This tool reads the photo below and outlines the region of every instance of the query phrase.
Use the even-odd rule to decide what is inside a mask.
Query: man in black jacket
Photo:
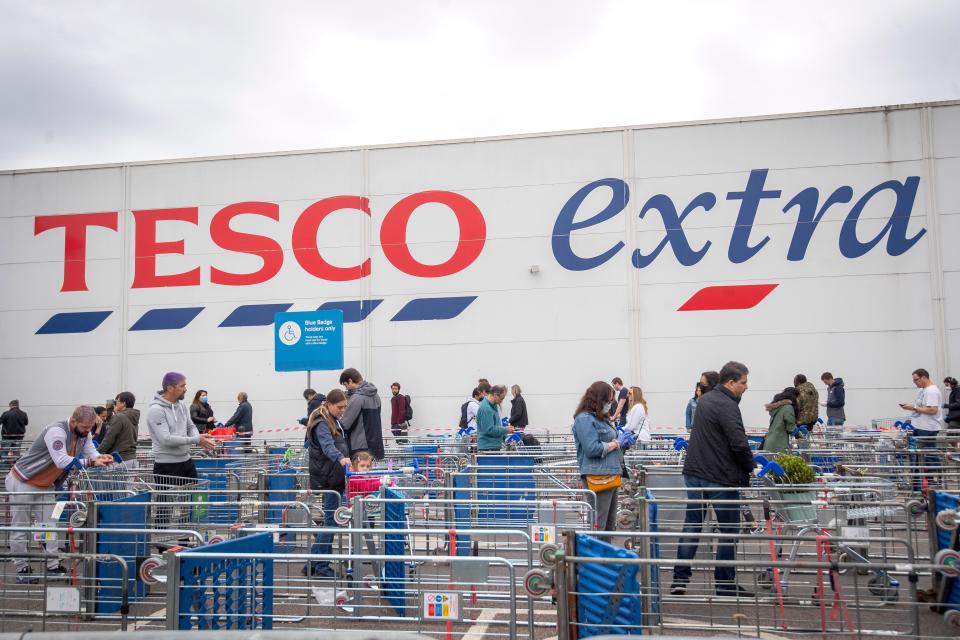
[[[224,427],[228,427],[235,426],[238,439],[250,440],[253,431],[252,414],[252,407],[248,400],[248,395],[244,392],[240,392],[237,398],[238,402],[238,406],[235,412],[228,421],[224,423]]]
[[[739,487],[748,486],[751,473],[755,465],[752,452],[746,436],[739,406],[740,399],[748,386],[748,368],[739,362],[728,362],[720,371],[720,385],[701,396],[694,418],[694,425],[683,469],[688,498],[683,534],[690,535],[680,539],[671,593],[675,595],[684,595],[691,576],[690,561],[695,557],[699,538],[693,535],[701,532],[707,503],[712,506],[722,535],[739,533],[740,513],[738,504],[717,504],[717,501],[739,501]],[[753,597],[752,594],[737,585],[735,568],[717,566],[714,571],[717,596]],[[718,540],[716,559],[720,561],[734,560],[736,555],[736,540]]]
[[[18,400],[10,400],[9,409],[0,416],[0,446],[2,446],[2,458],[11,462],[15,461],[19,456],[20,449],[28,421],[28,415],[20,409]]]
[[[311,388],[308,388],[303,391],[303,396],[307,403],[307,411],[306,416],[298,420],[299,424],[306,426],[308,425],[310,415],[318,408],[319,408],[326,398],[324,394],[318,392]]]

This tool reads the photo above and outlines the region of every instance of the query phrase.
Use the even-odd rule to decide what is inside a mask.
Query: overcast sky
[[[960,2],[923,0],[685,2],[680,0],[604,2],[453,0],[308,2],[0,0],[0,170],[445,139],[930,101],[960,98]]]

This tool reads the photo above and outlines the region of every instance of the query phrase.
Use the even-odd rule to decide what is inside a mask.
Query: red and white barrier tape
[[[260,429],[256,430],[256,434],[273,433],[283,433],[299,431],[303,431],[307,427],[301,426],[296,426],[292,427],[286,427],[272,428]]]

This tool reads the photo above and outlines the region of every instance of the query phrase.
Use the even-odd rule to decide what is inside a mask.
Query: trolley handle
[[[784,478],[785,472],[781,465],[776,462],[769,462],[763,466],[763,467],[757,476],[762,478],[771,473],[778,478]]]
[[[346,477],[382,476],[409,475],[418,475],[420,472],[419,460],[413,459],[412,464],[395,470],[380,470],[364,472],[353,472],[347,467],[344,469]]]

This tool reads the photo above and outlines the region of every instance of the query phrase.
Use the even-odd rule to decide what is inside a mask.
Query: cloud
[[[357,145],[622,125],[945,99],[960,96],[960,59],[954,41],[960,22],[953,2],[854,2],[797,6],[759,2],[438,2],[125,2],[4,2],[0,8],[0,168],[18,168]]]

